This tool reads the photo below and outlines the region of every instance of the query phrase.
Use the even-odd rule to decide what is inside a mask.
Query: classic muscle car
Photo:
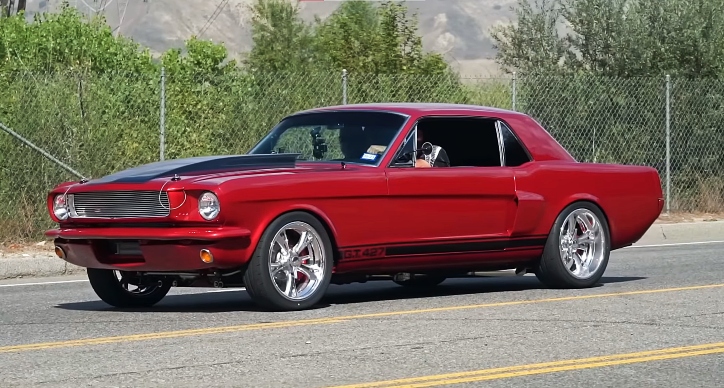
[[[410,287],[433,287],[451,277],[473,276],[481,271],[515,270],[519,274],[532,272],[548,287],[581,288],[596,285],[607,267],[610,251],[636,243],[657,218],[663,205],[660,177],[654,167],[578,162],[533,118],[518,112],[470,105],[415,103],[376,103],[325,107],[298,112],[284,118],[246,154],[196,157],[151,163],[87,181],[68,182],[53,188],[47,198],[48,212],[59,227],[45,233],[54,240],[56,255],[66,261],[86,268],[90,284],[102,301],[117,307],[151,306],[160,301],[172,287],[244,287],[255,302],[271,310],[301,310],[319,303],[329,285],[383,279]]]

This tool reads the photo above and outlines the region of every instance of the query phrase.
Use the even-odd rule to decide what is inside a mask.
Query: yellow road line
[[[515,366],[427,376],[349,385],[337,386],[332,388],[386,388],[395,387],[416,388],[484,381],[551,373],[604,367],[628,364],[639,363],[715,354],[724,353],[724,342],[663,349],[605,356]]]
[[[84,339],[42,343],[14,345],[0,347],[0,353],[4,353],[78,346],[116,343],[160,339],[184,337],[277,328],[338,323],[353,320],[415,314],[443,312],[521,305],[525,305],[600,298],[604,298],[651,294],[719,288],[724,287],[724,283],[718,284],[670,288],[582,295],[565,297],[525,300],[471,305],[463,305],[422,309],[363,314],[313,319],[252,324],[173,331]]]
[[[47,349],[88,345],[95,345],[124,342],[184,337],[199,335],[219,334],[224,333],[279,328],[285,328],[299,326],[305,326],[317,324],[327,324],[343,322],[343,320],[335,318],[323,318],[298,321],[286,321],[256,324],[196,329],[129,335],[62,341],[56,342],[40,343],[17,345],[0,347],[0,353]]]
[[[380,313],[375,313],[338,317],[346,320],[368,318],[375,318],[389,316],[397,316],[413,314],[441,312],[508,306],[546,303],[589,299],[651,294],[681,291],[700,290],[705,289],[720,288],[724,287],[724,284],[717,284],[671,288],[607,293],[580,295],[565,297],[550,298],[491,303],[487,304],[463,305],[412,310],[396,311]]]

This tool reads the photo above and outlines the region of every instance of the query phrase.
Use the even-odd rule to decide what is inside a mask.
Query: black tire
[[[273,311],[294,311],[307,309],[317,304],[324,295],[331,281],[334,255],[331,240],[323,224],[310,214],[305,212],[295,211],[283,215],[274,220],[265,230],[260,240],[245,272],[244,283],[249,295],[256,304],[265,309]],[[283,228],[295,222],[299,227],[310,228],[311,234],[318,241],[311,243],[314,250],[319,253],[323,262],[319,266],[323,273],[309,295],[295,299],[285,296],[281,289],[277,289],[279,285],[272,279],[270,250],[275,237]],[[300,261],[293,258],[284,266],[283,272],[296,268],[305,270],[309,274],[308,269],[299,265]],[[298,255],[291,255],[298,258],[305,250],[301,250]],[[295,244],[290,241],[290,247]],[[308,255],[313,251],[307,251]],[[305,277],[310,280],[311,285],[311,278]]]
[[[417,289],[421,289],[434,287],[444,282],[447,278],[443,276],[429,275],[413,275],[410,279],[406,280],[399,280],[393,279],[393,282],[401,286],[406,287]]]
[[[116,276],[113,270],[88,268],[87,275],[91,286],[99,298],[111,306],[122,308],[128,308],[151,307],[163,299],[167,294],[171,287],[171,282],[165,282],[161,285],[155,284],[155,281],[148,286],[148,290],[143,293],[136,294],[131,292],[123,287],[120,280]],[[128,274],[122,273],[123,278],[130,276]]]
[[[603,213],[597,205],[586,201],[574,203],[566,207],[558,216],[548,236],[543,254],[535,271],[535,275],[542,283],[551,288],[585,288],[592,287],[600,280],[606,269],[610,254],[610,235],[609,226]],[[601,253],[600,259],[596,268],[587,276],[576,277],[566,268],[561,252],[561,228],[568,225],[566,219],[575,212],[581,212],[594,216],[600,227],[599,232],[602,240],[598,249]],[[564,236],[563,241],[565,246],[567,241]],[[576,228],[576,234],[581,233]]]

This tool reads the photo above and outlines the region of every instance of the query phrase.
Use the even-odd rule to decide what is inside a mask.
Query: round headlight
[[[199,207],[199,212],[202,217],[207,220],[211,220],[217,217],[220,211],[220,206],[217,196],[210,192],[206,192],[201,195],[198,205]]]
[[[53,212],[55,216],[60,220],[64,220],[68,218],[69,212],[67,204],[67,198],[65,194],[60,194],[55,196],[53,203]]]

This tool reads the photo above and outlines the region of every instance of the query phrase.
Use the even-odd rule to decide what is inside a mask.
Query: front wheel
[[[281,216],[271,223],[262,236],[244,276],[244,282],[249,294],[255,302],[266,309],[287,311],[308,309],[317,303],[323,297],[331,280],[333,263],[333,252],[330,238],[322,224],[313,216],[304,212],[292,212]]]
[[[547,286],[554,288],[586,288],[595,285],[601,278],[608,264],[610,252],[610,236],[609,227],[601,210],[594,204],[587,202],[578,202],[570,205],[564,209],[558,217],[550,233],[539,265],[535,272],[538,279]]]
[[[171,288],[171,284],[167,282],[160,282],[155,280],[147,281],[130,273],[121,271],[103,269],[87,268],[87,275],[91,286],[97,295],[105,302],[115,307],[124,308],[128,308],[149,307],[154,305],[164,298]]]

